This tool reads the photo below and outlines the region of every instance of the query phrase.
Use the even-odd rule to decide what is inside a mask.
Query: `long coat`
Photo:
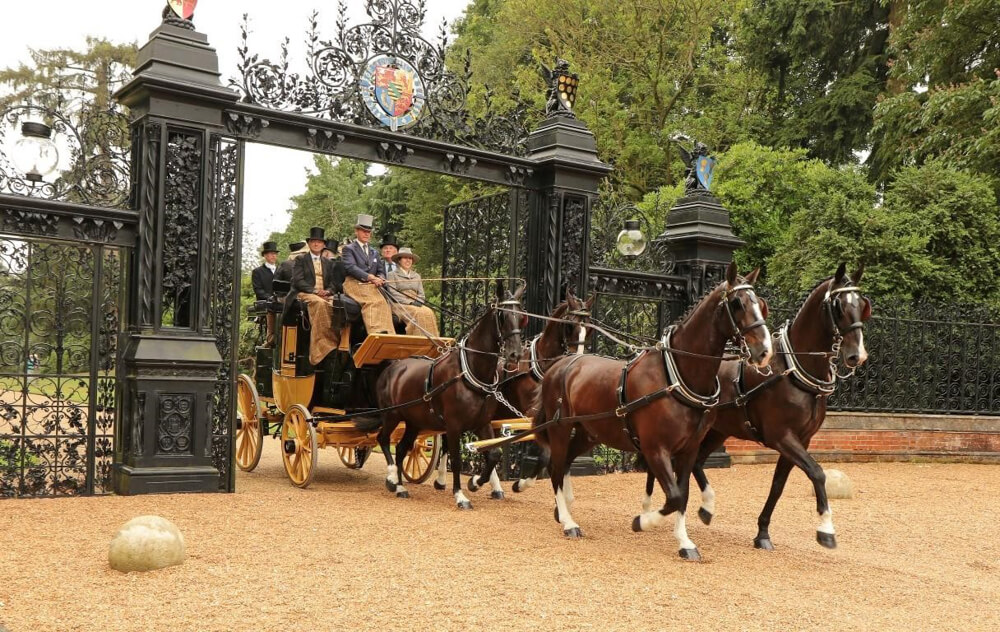
[[[274,274],[265,263],[252,271],[252,284],[257,300],[266,300],[273,292],[272,286]]]
[[[390,284],[396,291],[390,292],[393,300],[401,304],[414,304],[414,297],[424,302],[426,299],[420,274],[412,270],[408,273],[399,267],[395,272],[390,273],[389,278]]]
[[[342,260],[347,274],[361,282],[367,282],[369,273],[385,279],[386,273],[384,262],[378,250],[369,245],[367,258],[361,246],[356,240],[346,245],[342,254]]]

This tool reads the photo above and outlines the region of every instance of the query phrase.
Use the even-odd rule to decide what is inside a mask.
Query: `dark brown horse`
[[[419,431],[445,432],[453,470],[453,492],[459,509],[471,509],[472,505],[462,492],[460,481],[461,462],[460,437],[464,431],[478,431],[483,439],[492,438],[491,420],[497,407],[496,389],[505,365],[512,369],[520,359],[522,329],[527,317],[519,304],[523,288],[505,298],[502,283],[497,281],[496,300],[473,325],[467,336],[460,340],[457,347],[435,359],[411,358],[393,362],[382,372],[376,384],[376,399],[379,410],[411,402],[415,404],[383,413],[381,418],[355,421],[357,429],[369,432],[381,427],[378,440],[387,461],[386,487],[398,497],[408,498],[390,449],[391,435],[400,422],[405,422],[406,430],[396,449],[396,455],[409,454]],[[489,450],[480,485],[495,475],[495,468],[500,459],[500,449]]]
[[[546,321],[543,331],[524,345],[516,371],[505,376],[501,386],[501,392],[508,402],[526,417],[534,417],[537,391],[543,375],[551,365],[567,353],[584,353],[591,329],[583,325],[590,320],[590,309],[594,301],[594,296],[584,302],[568,290],[565,302],[559,304],[550,315],[554,320]],[[443,453],[439,459],[437,477],[434,483],[434,489],[445,490],[447,455]],[[500,482],[494,471],[491,476],[490,482],[494,497],[503,497]],[[497,419],[509,418],[515,413],[502,403],[497,410]],[[515,492],[520,492],[534,482],[533,478],[516,481],[513,487]],[[478,489],[475,478],[469,478],[469,491]],[[487,436],[485,430],[477,434]],[[543,461],[547,463],[547,454]]]
[[[828,397],[836,386],[836,362],[838,357],[851,372],[867,360],[863,337],[863,323],[871,317],[871,303],[858,289],[863,272],[863,266],[851,277],[846,276],[846,266],[842,263],[833,277],[824,280],[813,289],[793,319],[775,335],[776,352],[770,363],[771,377],[752,371],[742,371],[739,361],[725,361],[719,371],[723,403],[710,416],[712,426],[702,442],[694,474],[702,493],[702,503],[698,516],[708,525],[713,515],[715,495],[702,469],[705,459],[729,437],[758,442],[779,452],[770,492],[758,520],[758,533],[753,542],[756,548],[774,550],[769,533],[771,516],[793,466],[797,466],[808,476],[814,487],[820,523],[817,529],[817,542],[828,548],[836,548],[836,539],[826,491],[824,470],[807,451],[812,438],[824,422]],[[644,507],[648,505],[653,489],[652,476],[648,474]],[[731,405],[742,396],[747,398],[745,406]]]
[[[572,356],[559,361],[545,374],[540,391],[540,409],[534,420],[538,441],[549,448],[552,484],[556,499],[556,517],[567,537],[579,537],[582,532],[569,513],[573,498],[567,471],[573,459],[598,443],[629,451],[640,450],[668,498],[662,509],[644,513],[633,520],[633,530],[642,530],[661,524],[666,516],[677,510],[675,532],[683,559],[701,559],[696,547],[686,534],[685,517],[690,474],[707,428],[707,413],[718,401],[719,386],[716,377],[727,340],[734,339],[747,348],[751,363],[765,366],[772,355],[771,338],[765,324],[766,304],[757,298],[752,287],[759,270],[740,280],[735,264],[729,264],[726,279],[705,296],[680,323],[668,329],[659,347],[642,351],[627,363],[599,356]],[[543,424],[558,417],[567,421],[542,428]]]

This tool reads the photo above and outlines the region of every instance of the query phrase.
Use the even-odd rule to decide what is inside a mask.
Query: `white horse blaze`
[[[564,493],[564,489],[561,486],[556,493],[556,503],[560,521],[565,531],[575,528],[579,528],[579,526],[572,518],[570,514],[568,504]]]
[[[715,501],[716,495],[710,484],[706,484],[705,489],[701,491],[702,499],[702,503],[701,507],[707,512],[714,515],[715,511]]]
[[[677,512],[674,530],[674,534],[678,542],[680,549],[697,549],[696,545],[690,540],[687,534],[685,514]]]
[[[580,327],[580,332],[578,336],[577,349],[576,354],[580,355],[584,354],[585,345],[585,341],[587,333],[586,327]]]
[[[833,535],[835,532],[832,520],[832,510],[829,509],[820,515],[820,524],[817,528],[817,531],[823,533]]]
[[[863,331],[858,330],[858,354],[859,358],[858,361],[859,365],[865,363],[868,357],[868,354],[865,348],[863,337]]]

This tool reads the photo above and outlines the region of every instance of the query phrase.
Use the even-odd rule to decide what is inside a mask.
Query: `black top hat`
[[[388,233],[382,236],[382,242],[381,240],[380,248],[386,245],[390,245],[394,246],[398,248],[398,244],[395,234]]]
[[[321,227],[312,227],[309,234],[308,241],[316,240],[320,240],[325,241],[325,230]]]
[[[297,242],[293,242],[288,245],[289,251],[293,253],[298,251],[305,247],[306,243],[303,241],[299,241]]]
[[[279,252],[278,246],[276,241],[265,241],[262,247],[261,252],[262,255],[271,252],[275,253]]]
[[[337,254],[337,250],[339,246],[340,241],[330,238],[332,239],[327,239],[325,245],[324,249],[330,251],[335,254]]]

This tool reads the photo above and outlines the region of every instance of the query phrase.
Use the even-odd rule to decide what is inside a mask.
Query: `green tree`
[[[875,191],[858,168],[832,169],[818,163],[810,163],[805,171],[810,183],[809,203],[793,215],[785,240],[771,262],[771,281],[781,289],[801,291],[832,272],[841,261],[866,263],[865,287],[873,296],[1000,305],[1000,252],[997,245],[1000,240],[1000,216],[990,182],[934,161],[919,167],[906,167],[895,173],[881,204],[876,204]]]
[[[860,0],[848,2],[837,0],[754,0],[743,14],[736,46],[750,68],[766,74],[768,89],[762,93],[762,108],[767,112],[767,128],[761,139],[766,146],[806,148],[810,156],[841,164],[855,161],[853,153],[868,146],[868,132],[872,124],[872,110],[878,96],[885,89],[889,65],[888,46],[890,3],[886,0]]]
[[[959,2],[944,0],[914,0],[907,3],[890,40],[893,59],[891,78],[898,88],[883,96],[874,111],[873,138],[879,139],[871,156],[872,176],[880,183],[887,182],[899,166],[924,164],[927,160],[940,159],[951,166],[993,177],[1000,172],[1000,38],[1000,4],[994,0],[966,0]]]

